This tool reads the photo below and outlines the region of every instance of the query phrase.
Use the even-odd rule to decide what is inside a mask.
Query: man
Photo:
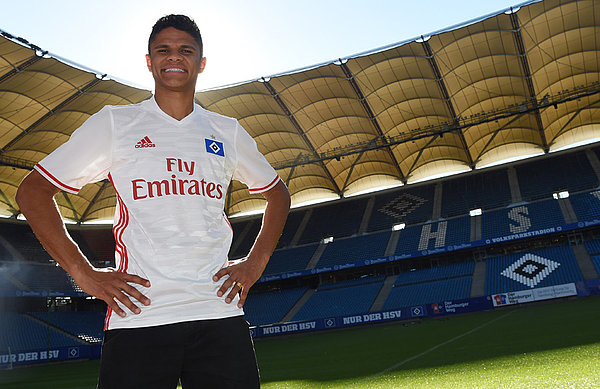
[[[179,379],[184,388],[252,388],[260,386],[252,342],[242,309],[250,288],[260,277],[282,231],[290,204],[289,193],[277,174],[258,151],[253,140],[234,119],[211,113],[193,103],[196,79],[206,66],[199,29],[192,20],[182,15],[169,15],[158,20],[150,35],[147,65],[155,80],[155,94],[150,100],[130,106],[107,106],[87,120],[66,143],[37,164],[18,189],[17,201],[33,230],[48,252],[74,279],[83,290],[105,301],[108,306],[98,388],[175,388]],[[92,266],[68,235],[53,198],[61,189],[75,194],[82,186],[106,178],[111,181],[118,196],[113,229],[116,242],[116,269],[99,269]],[[227,257],[233,234],[223,210],[227,188],[232,178],[244,182],[252,193],[261,193],[267,201],[262,228],[248,256],[242,261],[228,264]]]

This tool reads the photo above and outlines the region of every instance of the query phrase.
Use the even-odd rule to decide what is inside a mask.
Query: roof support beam
[[[342,191],[345,192],[345,190],[346,190],[350,180],[350,178],[354,169],[358,162],[364,154],[366,150],[361,151],[355,160],[350,167],[350,168],[343,186]]]
[[[569,119],[561,128],[556,134],[554,137],[553,141],[557,138],[565,131],[567,127],[582,111],[600,103],[600,99],[595,101],[585,106],[578,109]]]
[[[340,58],[340,65],[347,79],[357,96],[359,101],[373,126],[378,136],[385,141],[385,135],[382,130],[380,125],[365,97],[355,79],[353,74],[346,64]],[[390,145],[390,147],[385,148],[396,169],[398,176],[403,183],[406,184],[406,179],[394,154]]]
[[[105,189],[108,187],[109,182],[108,180],[104,180],[100,188],[96,193],[83,213],[81,217],[81,222],[85,222],[93,206],[96,202]]]
[[[412,174],[414,168],[421,157],[425,149],[431,145],[438,137],[440,135],[438,135],[431,137],[431,138],[427,143],[425,146],[420,149],[418,154],[410,168],[408,173],[409,175]]]
[[[453,121],[453,126],[458,126],[459,123],[456,112],[454,108],[440,71],[434,56],[434,54],[428,42],[421,36],[422,40],[421,44],[425,52],[426,57],[434,74],[437,83],[450,115]],[[475,166],[463,133],[460,129],[455,129],[458,135],[469,166],[471,169],[475,169]]]
[[[34,55],[27,60],[11,70],[0,77],[0,83],[1,83],[7,80],[17,74],[23,71],[28,67],[32,65],[42,59],[42,57],[40,56]]]
[[[532,81],[532,77],[522,37],[520,23],[516,12],[509,13],[512,26],[513,37],[514,39],[526,84],[529,98],[536,106],[532,113],[534,116],[536,123],[537,130],[539,134],[544,152],[548,153],[549,149],[539,109],[537,107],[537,101],[536,92]]]
[[[265,86],[270,94],[275,100],[286,116],[290,121],[297,132],[302,138],[307,146],[307,147],[315,157],[318,157],[318,153],[304,132],[302,128],[293,115],[285,103],[281,98],[278,93],[273,87],[268,80],[262,78],[262,82]],[[330,172],[327,168],[322,160],[315,160],[322,168],[331,182],[331,183],[337,194],[341,197],[342,193],[339,187]]]
[[[73,213],[73,216],[75,220],[76,220],[78,224],[81,223],[81,219],[78,215],[76,209],[72,203],[66,192],[62,191],[61,192],[62,194],[69,207]]]
[[[94,79],[61,102],[51,110],[50,110],[35,122],[9,142],[0,150],[0,154],[1,154],[7,151],[17,142],[25,136],[34,131],[36,127],[59,111],[74,100],[85,93],[101,81],[102,80],[98,78],[94,78]]]
[[[0,166],[5,166],[17,168],[25,170],[32,170],[35,164],[34,162],[27,160],[12,157],[6,156],[1,156],[0,154]]]
[[[17,210],[10,201],[9,199],[4,192],[0,189],[0,196],[5,204],[8,206],[13,215],[14,216],[18,215],[21,212]]]
[[[376,142],[351,144],[341,151],[326,151],[316,156],[314,154],[297,156],[294,159],[279,161],[273,165],[274,168],[279,169],[289,168],[296,165],[302,165],[315,163],[319,161],[329,160],[344,157],[362,152],[364,150],[374,150],[434,136],[467,128],[504,119],[511,118],[515,116],[519,117],[536,109],[529,101],[525,109],[521,106],[511,106],[486,114],[452,127],[443,124],[427,129],[417,130],[405,135],[400,135],[393,137],[387,137],[385,145],[377,138]],[[560,94],[556,96],[550,96],[546,97],[537,103],[537,109],[542,109],[576,100],[600,94],[600,83],[597,81],[590,86],[580,88]],[[0,162],[2,158],[0,155]]]
[[[510,120],[508,122],[497,129],[494,132],[490,138],[477,157],[476,159],[477,163],[483,155],[491,144],[494,139],[499,133],[499,132],[503,130],[508,126],[524,115],[522,114],[518,115],[517,115]]]

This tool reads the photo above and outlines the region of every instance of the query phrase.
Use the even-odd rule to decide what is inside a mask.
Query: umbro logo
[[[146,136],[140,140],[135,146],[135,148],[143,148],[156,147],[156,145],[150,140],[148,136]]]

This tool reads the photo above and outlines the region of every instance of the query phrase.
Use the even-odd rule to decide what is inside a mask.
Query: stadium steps
[[[600,278],[599,274],[587,250],[584,245],[576,245],[572,247],[575,258],[580,269],[584,280],[591,280]]]
[[[305,213],[303,218],[299,225],[297,230],[292,239],[290,245],[291,247],[295,247],[298,243],[312,214],[313,210],[312,208]]]
[[[68,332],[61,328],[39,318],[33,315],[27,313],[23,313],[23,315],[38,323],[43,325],[49,327],[55,331],[60,333],[76,341],[77,341],[78,344],[90,345],[93,343],[90,343],[69,332]]]
[[[437,220],[441,218],[442,210],[443,187],[441,182],[438,182],[435,186],[433,204],[433,209],[432,220]]]
[[[400,276],[397,275],[393,276],[389,276],[384,280],[383,285],[368,312],[374,312],[381,311],[385,302],[387,299],[389,294],[394,286],[396,280]]]
[[[574,223],[578,221],[577,218],[576,214],[569,199],[567,198],[565,199],[558,199],[558,204],[561,211],[563,217],[566,223]]]
[[[303,295],[294,305],[289,311],[289,312],[284,315],[280,322],[282,323],[289,322],[298,312],[316,291],[316,287],[312,289],[308,289]]]
[[[245,225],[239,236],[234,239],[231,247],[229,251],[234,254],[240,245],[244,240],[246,236],[252,228],[254,223],[255,223],[255,220],[252,220]]]
[[[470,218],[470,241],[475,241],[480,240],[482,239],[482,235],[481,222],[482,218],[480,214],[476,216]]]
[[[390,256],[394,254],[398,243],[401,231],[393,231],[390,236],[386,249],[384,253],[384,256]]]
[[[313,269],[318,263],[321,258],[322,255],[327,246],[323,243],[320,243],[310,260],[306,267],[306,269]]]
[[[25,261],[25,259],[21,253],[6,239],[1,235],[0,236],[0,243],[13,258],[12,259],[20,260],[21,261]]]
[[[375,203],[375,198],[374,196],[369,198],[359,229],[358,233],[361,234],[365,233],[367,230],[370,218],[371,218],[372,213]]]
[[[520,187],[516,170],[514,166],[510,166],[507,170],[510,190],[511,196],[511,203],[518,203],[522,201],[522,197]]]
[[[600,181],[600,160],[599,160],[597,155],[591,150],[593,149],[587,149],[586,148],[585,153],[589,161],[591,166],[599,181]]]
[[[478,261],[480,262],[475,262],[472,279],[470,295],[471,298],[484,296],[485,292],[486,268],[486,261]]]

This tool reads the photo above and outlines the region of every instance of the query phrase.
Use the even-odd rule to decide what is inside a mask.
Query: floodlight
[[[469,215],[472,217],[480,215],[482,215],[482,210],[481,208],[477,208],[469,211]]]
[[[393,231],[398,231],[403,229],[407,226],[406,225],[405,223],[401,223],[399,224],[393,225],[392,230]]]

